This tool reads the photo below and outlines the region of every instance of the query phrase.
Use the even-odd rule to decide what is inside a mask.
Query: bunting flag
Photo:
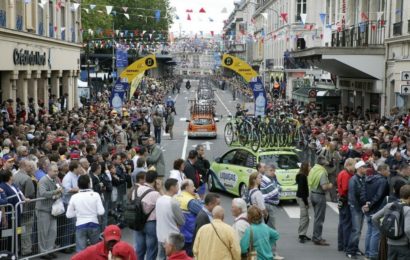
[[[199,13],[206,13],[205,9],[202,7],[199,11]]]
[[[366,13],[362,12],[361,15],[362,20],[364,21],[368,21],[369,19]]]
[[[31,0],[25,0],[25,4],[30,4],[31,2]]]
[[[84,11],[88,14],[89,14],[89,9],[87,8],[83,8]]]
[[[304,25],[306,22],[307,14],[303,13],[301,15],[300,13],[301,20]]]
[[[89,5],[91,10],[95,9],[96,7],[96,5],[95,4],[91,4]]]
[[[221,11],[221,13],[227,13],[227,8],[225,6]]]
[[[124,13],[124,15],[129,21],[130,18],[128,13]]]
[[[160,10],[156,10],[155,13],[155,18],[156,22],[159,22],[161,17],[161,11]]]
[[[384,13],[385,12],[377,12],[377,21],[380,21]]]
[[[287,22],[287,19],[288,13],[280,13],[281,18],[285,21],[284,22],[288,23]]]
[[[212,38],[214,35],[214,31],[210,31]]]
[[[372,31],[376,31],[376,25],[371,25],[371,29]]]
[[[61,6],[62,6],[61,0],[57,0],[56,5],[56,11],[60,11],[61,10]]]
[[[325,21],[327,14],[325,13],[320,13],[320,19],[323,25],[325,22]]]
[[[127,13],[128,7],[122,7],[122,9],[123,9],[125,13]]]
[[[186,9],[186,12],[189,13],[193,13],[193,10],[191,9]]]
[[[47,0],[41,0],[41,3],[40,1],[39,5],[43,10],[45,6],[45,5],[47,2]]]
[[[180,19],[178,15],[175,15],[175,19],[178,20]]]
[[[266,13],[261,13],[261,14],[264,18],[266,21],[268,17],[268,14]]]
[[[77,11],[78,7],[79,9],[80,4],[78,3],[72,3],[73,10],[76,11]]]
[[[110,14],[113,8],[113,6],[106,6],[106,10],[108,15]]]
[[[208,20],[209,18],[209,22],[214,22],[214,20],[213,19],[209,17]]]
[[[191,21],[191,17],[188,13],[187,20]]]

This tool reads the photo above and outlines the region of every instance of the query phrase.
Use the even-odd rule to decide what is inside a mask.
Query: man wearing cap
[[[361,199],[360,195],[364,184],[364,180],[367,169],[366,163],[362,160],[361,160],[355,164],[356,174],[349,180],[348,193],[348,203],[350,207],[351,216],[352,224],[352,228],[347,249],[346,251],[346,255],[348,258],[355,259],[359,255],[363,255],[363,253],[359,251],[359,244],[361,233],[364,215],[362,211],[362,207],[364,203]]]
[[[15,163],[15,161],[14,157],[9,154],[5,154],[2,159],[3,160],[3,164],[2,171],[13,171]]]
[[[112,260],[137,260],[137,256],[133,247],[127,243],[122,241],[119,241],[119,242],[115,244],[112,250]]]
[[[103,235],[103,241],[96,244],[88,247],[84,250],[78,253],[71,258],[71,260],[104,260],[108,259],[109,253],[113,248],[121,239],[121,231],[119,227],[115,225],[110,225],[105,228]]]
[[[329,164],[325,157],[319,156],[316,164],[310,171],[308,177],[308,183],[311,194],[310,196],[313,208],[314,208],[314,221],[313,234],[312,241],[317,245],[328,246],[329,244],[322,237],[323,224],[325,219],[326,209],[326,199],[325,192],[333,188],[333,184],[329,182],[328,175],[325,166]]]

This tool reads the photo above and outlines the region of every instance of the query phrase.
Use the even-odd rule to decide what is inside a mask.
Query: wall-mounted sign
[[[20,49],[15,48],[13,52],[13,59],[14,65],[32,65],[30,66],[38,65],[42,66],[46,65],[46,54],[45,52],[41,53],[38,51],[33,51],[22,49],[18,50]]]

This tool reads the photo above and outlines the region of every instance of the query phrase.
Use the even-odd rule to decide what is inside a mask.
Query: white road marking
[[[216,96],[221,103],[222,105],[228,113],[229,115],[233,115],[232,114],[230,111],[221,99],[217,93],[215,93]]]
[[[287,206],[282,206],[282,207],[285,211],[289,217],[290,218],[296,219],[300,218],[300,209],[298,205],[295,206],[291,205],[285,205]]]
[[[207,148],[205,149],[209,151],[210,149],[210,145],[214,143],[208,141],[206,142],[203,143],[203,145]]]
[[[180,121],[186,121],[187,118],[183,117],[185,118],[180,118]]]
[[[327,202],[327,205],[337,214],[339,214],[338,203],[332,202]]]
[[[187,136],[187,131],[184,131],[184,136]]]
[[[184,143],[182,153],[181,158],[185,159],[186,157],[186,153],[188,141],[188,135],[185,135]]]
[[[166,137],[171,135],[169,133],[165,133],[164,131],[163,136]]]

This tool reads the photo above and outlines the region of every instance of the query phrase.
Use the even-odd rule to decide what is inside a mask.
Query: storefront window
[[[378,94],[370,94],[370,113],[380,113],[380,95]]]

